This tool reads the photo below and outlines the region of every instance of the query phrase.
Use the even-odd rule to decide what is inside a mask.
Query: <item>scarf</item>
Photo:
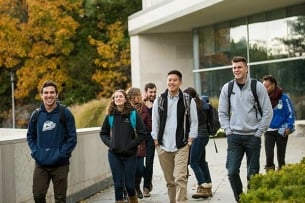
[[[276,86],[274,90],[274,92],[273,90],[270,94],[269,92],[269,97],[273,108],[277,105],[279,100],[281,97],[283,93],[283,89],[277,86]]]

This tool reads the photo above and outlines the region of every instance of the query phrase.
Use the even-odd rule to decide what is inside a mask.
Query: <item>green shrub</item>
[[[250,181],[250,188],[246,193],[241,195],[241,202],[244,203],[271,203],[301,203],[305,202],[305,160],[304,157],[300,164],[291,164],[284,166],[281,170],[277,171],[268,171],[267,174],[258,174],[252,177]]]
[[[80,105],[74,105],[70,108],[75,118],[76,126],[78,128],[96,127],[100,127],[104,119],[105,115],[105,111],[110,100],[106,99],[102,99],[98,100],[93,100],[84,104]]]

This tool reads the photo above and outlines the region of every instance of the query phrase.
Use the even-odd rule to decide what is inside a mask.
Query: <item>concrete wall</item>
[[[171,70],[176,69],[182,72],[183,76],[183,87],[194,86],[194,74],[192,73],[193,67],[192,37],[192,32],[182,32],[184,33],[150,34],[131,36],[131,53],[132,75],[132,85],[143,89],[146,82],[155,82],[159,93],[163,92],[167,87],[166,81],[167,79],[167,73]]]
[[[78,143],[72,155],[68,180],[69,185],[67,202],[72,202],[74,203],[92,195],[101,190],[112,185],[112,179],[107,157],[107,149],[100,139],[99,134],[100,128],[89,128],[85,129],[77,129]],[[34,166],[34,162],[30,155],[30,151],[26,141],[26,130],[15,129],[0,129],[0,202],[7,203],[30,203],[34,202],[32,198],[32,182]],[[47,197],[47,202],[54,202],[52,185],[51,183]]]

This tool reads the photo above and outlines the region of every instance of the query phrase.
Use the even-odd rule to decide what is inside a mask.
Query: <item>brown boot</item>
[[[192,198],[196,199],[203,198],[208,198],[209,196],[207,188],[203,187],[202,185],[198,185],[197,187],[197,191],[196,193],[192,195]]]
[[[137,196],[131,196],[133,197],[129,197],[129,203],[138,203],[138,199]]]
[[[207,189],[207,192],[210,198],[211,197],[213,196],[212,189],[212,183],[204,183],[202,186]]]

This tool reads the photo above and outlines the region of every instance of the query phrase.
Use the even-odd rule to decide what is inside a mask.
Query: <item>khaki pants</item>
[[[160,145],[157,149],[160,165],[162,169],[167,185],[169,198],[170,199],[170,203],[186,203],[187,201],[187,183],[188,179],[187,176],[187,172],[189,153],[189,149],[190,149],[189,145],[187,145],[175,152],[167,152],[160,148]]]
[[[54,192],[55,203],[65,203],[66,201],[66,194],[68,182],[67,180],[69,169],[69,165],[54,167],[42,167],[36,164],[35,166],[33,180],[33,194],[35,202],[36,203],[45,203],[47,199],[45,199],[49,186],[51,179],[53,184]]]

